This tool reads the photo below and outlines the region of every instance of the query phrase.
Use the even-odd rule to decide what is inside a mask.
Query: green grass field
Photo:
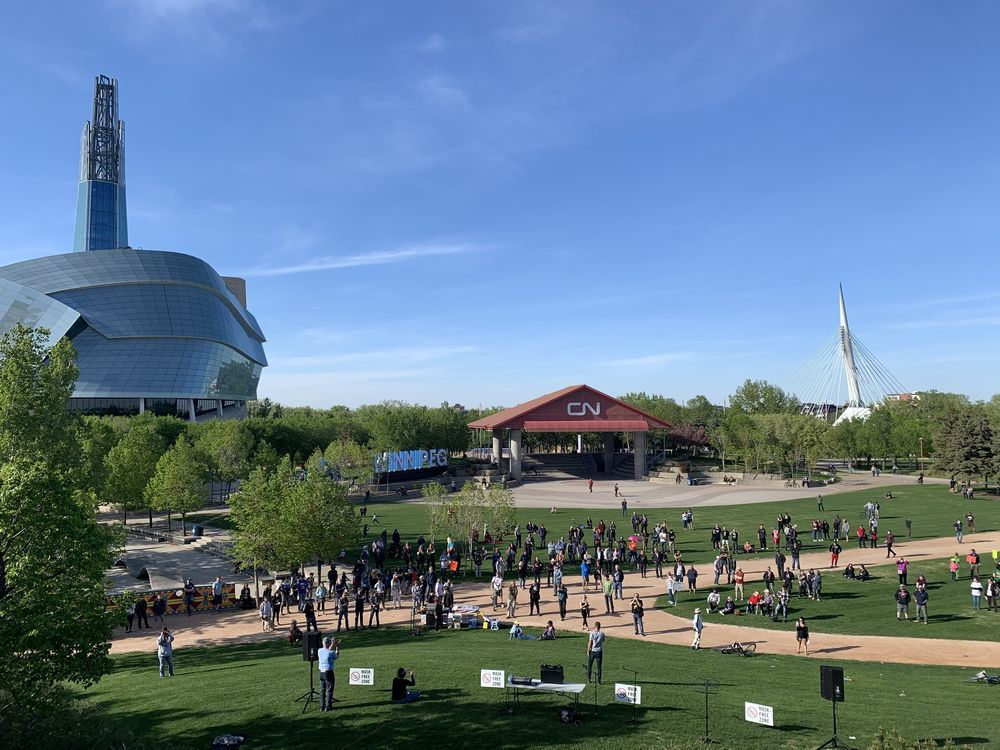
[[[1000,529],[1000,499],[982,496],[970,502],[948,492],[946,486],[910,484],[891,488],[894,500],[883,500],[885,489],[837,494],[825,497],[824,512],[817,513],[815,494],[803,499],[740,505],[695,508],[695,530],[682,531],[680,519],[681,508],[634,507],[649,516],[651,529],[657,521],[664,520],[677,532],[678,546],[685,559],[701,563],[714,558],[710,542],[710,529],[716,523],[740,530],[741,538],[757,543],[756,529],[762,522],[768,531],[775,525],[777,514],[787,512],[799,529],[804,552],[827,549],[829,542],[811,542],[810,525],[813,518],[832,520],[837,514],[850,521],[855,529],[861,521],[862,506],[869,500],[878,500],[881,504],[880,538],[890,529],[902,540],[904,536],[904,517],[912,519],[912,540],[942,537],[953,533],[951,523],[971,509],[976,517],[976,527],[980,532]],[[589,515],[596,525],[603,517],[606,523],[616,520],[619,536],[631,534],[629,519],[623,517],[613,498],[609,497],[607,509],[603,512],[593,509],[561,508],[555,515],[542,508],[518,508],[515,515],[522,526],[529,521],[546,525],[551,539],[564,535],[572,522],[583,522]],[[369,521],[373,513],[377,515],[381,525],[371,524],[369,538],[381,533],[382,525],[390,534],[397,528],[404,540],[416,540],[422,533],[430,540],[428,517],[425,505],[418,502],[371,501],[369,505]],[[770,558],[772,551],[759,557]]]
[[[214,736],[234,730],[248,734],[248,750],[271,748],[394,748],[439,744],[501,748],[585,746],[607,748],[695,748],[704,732],[702,679],[716,683],[710,698],[710,734],[725,748],[739,749],[816,747],[831,735],[830,704],[819,697],[819,663],[840,664],[846,670],[846,701],[839,712],[839,734],[857,747],[866,747],[879,726],[897,728],[906,738],[954,739],[974,745],[1000,743],[1000,727],[986,718],[997,698],[996,688],[962,683],[974,670],[755,655],[750,658],[628,640],[608,640],[597,718],[586,717],[581,727],[560,724],[556,715],[567,700],[556,696],[527,695],[515,716],[503,714],[503,691],[479,688],[479,669],[490,668],[537,676],[540,663],[563,664],[567,681],[580,680],[585,662],[585,635],[561,632],[555,642],[509,642],[505,632],[449,631],[412,638],[404,628],[360,632],[345,638],[337,668],[336,711],[320,715],[313,704],[305,718],[294,699],[308,689],[308,672],[299,652],[278,641],[210,649],[177,649],[175,678],[158,678],[155,652],[117,657],[115,672],[81,694],[119,730],[132,733],[148,748],[207,748]],[[400,665],[414,670],[423,698],[407,707],[388,704],[389,677]],[[630,723],[631,707],[613,703],[610,683],[631,679],[623,667],[638,669],[643,698],[636,725]],[[774,706],[775,728],[763,727],[743,721],[744,700]],[[350,667],[375,667],[375,687],[348,686],[347,672]],[[592,709],[594,696],[591,687],[584,694],[585,709]]]
[[[798,597],[798,585],[793,585],[787,622],[772,622],[769,617],[750,615],[737,617],[705,614],[706,621],[794,632],[796,617],[805,617],[814,632],[978,640],[994,640],[1000,626],[1000,613],[986,611],[986,600],[982,599],[982,610],[977,612],[972,609],[967,565],[963,562],[959,581],[951,582],[946,559],[921,559],[912,563],[908,571],[908,587],[913,593],[917,575],[923,573],[928,581],[928,622],[927,626],[895,621],[895,594],[899,584],[895,565],[869,567],[872,579],[864,583],[843,578],[841,570],[822,569],[823,583],[820,602]],[[666,596],[658,598],[657,607],[681,617],[690,618],[697,605],[707,614],[705,602],[710,590],[717,588],[723,601],[734,592],[732,585],[711,586],[710,578],[699,585],[699,594],[682,593],[677,599],[677,606],[669,606]],[[762,581],[744,585],[747,597],[754,590],[763,590]],[[982,572],[992,570],[992,561],[984,554]],[[911,603],[910,616],[915,618],[916,606]],[[745,612],[745,602],[740,609]]]

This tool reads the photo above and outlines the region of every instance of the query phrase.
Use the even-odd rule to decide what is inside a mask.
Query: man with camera
[[[328,636],[323,639],[323,647],[317,650],[317,655],[321,686],[320,695],[320,711],[324,712],[332,710],[333,696],[335,684],[334,666],[336,660],[339,656],[340,640]]]
[[[163,627],[157,641],[157,648],[159,663],[159,674],[160,678],[164,678],[164,667],[167,667],[169,676],[174,676],[173,663],[173,656],[172,645],[174,638],[167,627]]]

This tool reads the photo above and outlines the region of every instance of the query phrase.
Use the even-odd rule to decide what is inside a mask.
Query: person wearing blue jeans
[[[956,520],[955,524],[953,524],[953,528],[955,529],[956,541],[962,544],[963,540],[963,525],[961,520]]]
[[[328,636],[323,639],[323,647],[317,650],[318,669],[321,683],[320,700],[320,712],[332,711],[332,707],[335,684],[335,675],[334,670],[335,662],[339,655],[340,641],[335,641]]]
[[[165,626],[157,640],[157,647],[159,663],[159,674],[160,678],[164,678],[164,668],[166,665],[169,676],[174,676],[173,663],[172,644],[174,637]]]
[[[972,606],[974,610],[981,610],[980,604],[983,587],[978,577],[973,577],[972,582],[970,586],[972,598]]]
[[[404,704],[412,702],[418,699],[420,695],[419,691],[412,690],[408,690],[408,686],[415,686],[415,678],[412,671],[408,671],[401,667],[397,671],[397,675],[393,680],[392,684],[391,703],[396,704]]]
[[[631,609],[633,620],[635,634],[645,636],[643,624],[644,609],[642,600],[639,597],[638,593],[635,593],[631,602]]]

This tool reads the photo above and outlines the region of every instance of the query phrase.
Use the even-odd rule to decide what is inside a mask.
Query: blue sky
[[[392,398],[425,403],[511,404],[578,381],[615,394],[641,389],[684,399],[703,393],[719,402],[747,376],[785,384],[837,326],[836,284],[843,281],[854,331],[907,388],[957,390],[987,399],[996,389],[1000,295],[996,290],[1000,170],[1000,47],[996,43],[1000,6],[986,2],[560,2],[268,2],[252,0],[95,0],[87,3],[29,4],[2,13],[0,152],[0,263],[71,250],[80,133],[96,73],[116,76],[126,128],[130,239],[133,246],[189,252],[211,262],[221,273],[247,276],[249,302],[270,340],[260,394],[290,404],[355,404]]]

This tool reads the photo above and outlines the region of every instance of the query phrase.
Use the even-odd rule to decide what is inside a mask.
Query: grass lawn
[[[750,658],[635,641],[608,639],[597,718],[586,717],[581,727],[560,724],[557,711],[568,702],[559,696],[526,695],[516,716],[502,714],[503,691],[479,688],[480,667],[537,676],[540,663],[563,664],[567,681],[580,680],[585,660],[585,635],[561,632],[555,642],[508,642],[506,632],[449,631],[412,638],[404,628],[352,633],[345,638],[337,668],[336,707],[332,714],[319,714],[314,703],[304,718],[296,698],[308,689],[307,667],[299,651],[277,642],[205,649],[177,649],[175,678],[158,678],[154,651],[115,658],[116,671],[80,695],[100,709],[110,722],[145,739],[144,747],[208,747],[215,736],[233,730],[248,734],[247,750],[270,748],[400,748],[441,744],[501,748],[584,746],[606,748],[695,748],[704,730],[702,680],[708,678],[717,684],[711,697],[710,732],[722,748],[814,748],[830,736],[830,704],[819,697],[819,659],[756,655]],[[961,682],[975,670],[822,660],[845,667],[847,700],[838,712],[840,735],[865,748],[879,726],[898,728],[906,738],[951,738],[973,744],[1000,743],[1000,725],[972,718],[987,716],[998,689]],[[629,680],[624,667],[638,669],[643,699],[635,726],[630,723],[631,707],[613,703],[609,682]],[[399,665],[413,669],[422,698],[409,706],[388,705],[389,679]],[[743,720],[744,700],[774,706],[775,728],[752,725]],[[350,667],[375,667],[375,687],[348,686],[347,672]],[[584,706],[592,709],[594,695],[590,687],[584,694]]]
[[[696,606],[700,606],[707,623],[720,623],[789,631],[789,639],[794,639],[795,619],[804,616],[813,631],[859,635],[880,635],[993,641],[1000,627],[1000,613],[986,611],[986,599],[982,599],[982,611],[972,610],[968,567],[963,561],[958,582],[951,582],[946,559],[920,559],[908,569],[908,589],[914,592],[916,576],[922,573],[928,580],[929,605],[928,626],[896,621],[894,594],[899,584],[895,565],[868,567],[873,579],[863,582],[843,578],[841,570],[823,569],[822,599],[818,601],[797,597],[798,585],[793,585],[787,622],[774,622],[768,617],[754,615],[734,617],[707,613],[705,599],[713,588],[717,588],[723,601],[734,591],[731,585],[710,586],[711,579],[705,580],[697,595],[682,593],[675,607],[670,606],[665,596],[658,599],[656,606],[681,617],[690,618]],[[983,554],[982,573],[992,572],[992,559]],[[747,597],[754,590],[763,590],[762,581],[744,586]],[[916,606],[911,603],[910,616],[915,618]]]
[[[715,558],[710,545],[710,529],[715,523],[740,530],[741,539],[757,544],[756,529],[762,522],[770,534],[778,514],[787,512],[799,529],[804,553],[828,548],[829,542],[811,542],[810,525],[813,518],[832,520],[837,514],[851,521],[855,529],[861,521],[862,506],[869,500],[879,500],[881,507],[880,539],[891,529],[900,541],[905,541],[904,516],[912,519],[912,539],[936,538],[954,533],[950,524],[971,509],[976,518],[976,527],[980,532],[1000,529],[1000,498],[980,496],[970,502],[948,492],[945,486],[909,484],[890,488],[895,499],[884,501],[885,488],[830,495],[825,498],[825,510],[817,515],[815,493],[804,499],[740,505],[694,508],[695,527],[693,531],[682,531],[680,519],[681,508],[635,508],[649,515],[651,527],[663,519],[677,532],[677,544],[685,560],[702,564]],[[517,508],[516,517],[523,527],[527,521],[546,525],[550,538],[562,536],[573,522],[584,522],[588,516],[597,524],[602,517],[606,523],[616,520],[619,536],[631,534],[629,519],[622,517],[621,508],[609,497],[607,510],[562,508],[555,515],[542,508]],[[381,533],[382,524],[391,536],[393,529],[398,529],[404,540],[415,541],[422,533],[430,540],[427,511],[424,503],[393,501],[368,502],[369,516],[376,514],[381,525],[370,524],[369,538]],[[760,557],[772,558],[773,551]]]

